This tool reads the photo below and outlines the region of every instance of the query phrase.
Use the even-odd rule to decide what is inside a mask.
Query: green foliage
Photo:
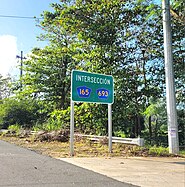
[[[19,124],[14,124],[16,125],[10,125],[8,128],[9,131],[14,132],[17,134],[19,134],[21,127]]]
[[[130,1],[114,0],[110,1],[102,0],[97,0],[87,1],[78,0],[74,1],[63,1],[59,3],[52,4],[53,12],[44,11],[43,16],[43,20],[38,24],[45,32],[38,38],[49,41],[49,45],[42,49],[34,48],[28,60],[24,61],[24,74],[22,80],[24,86],[22,90],[17,90],[17,96],[34,101],[38,107],[32,114],[37,113],[37,124],[34,129],[43,128],[50,130],[61,128],[69,128],[70,118],[70,77],[72,69],[84,70],[97,73],[110,74],[114,76],[115,101],[113,105],[113,131],[115,135],[131,137],[143,136],[149,143],[159,145],[167,145],[167,129],[165,105],[161,100],[164,96],[165,87],[164,82],[163,33],[161,11],[161,7],[152,3],[150,0],[136,0]],[[100,105],[83,103],[79,103],[75,105],[75,128],[79,131],[92,134],[107,135],[107,105]],[[184,26],[182,21],[173,17],[172,23],[173,33],[174,64],[177,93],[177,104],[179,109],[184,109],[184,58],[183,54],[184,48]],[[179,13],[180,19],[183,18],[182,14],[184,11],[181,5],[182,0],[178,1],[174,0],[172,6],[172,10]],[[180,127],[180,141],[182,145],[184,137],[184,125],[182,112],[177,115],[179,115]],[[4,113],[5,109],[1,109],[0,120],[5,123]],[[27,119],[21,117],[6,125],[18,123],[18,119]],[[26,111],[33,111],[24,106],[20,106]],[[155,102],[151,102],[149,98],[153,98]],[[29,112],[25,116],[30,116]],[[27,122],[20,122],[24,124]]]
[[[185,4],[184,0],[172,0],[171,13],[174,18],[175,19],[182,24],[185,25]]]
[[[116,131],[118,132],[114,132],[114,136],[124,138],[126,138],[126,136],[124,132],[122,131]]]
[[[185,110],[184,109],[180,109],[178,110],[177,111],[178,121],[178,125],[179,139],[179,144],[180,146],[184,146],[185,144],[184,145],[185,135]]]
[[[165,106],[166,106],[165,102],[161,99],[157,99],[159,100],[152,100],[151,99],[150,104],[143,113],[145,117],[145,130],[143,131],[143,135],[145,139],[147,144],[154,145],[161,145],[166,146],[167,144],[167,138],[168,134],[167,129],[167,117],[166,110]]]
[[[75,123],[75,127],[76,131],[79,131],[84,133],[102,135],[106,135],[107,133],[107,111],[103,108],[103,113],[98,111],[97,109],[101,106],[100,105],[83,103],[84,104],[75,105],[75,110],[74,108],[75,113],[74,117]],[[65,110],[55,110],[51,112],[47,122],[42,125],[38,125],[34,126],[34,130],[42,129],[45,130],[52,130],[65,129],[69,129],[70,127],[70,107],[69,107]],[[104,110],[106,111],[104,114]]]
[[[162,90],[158,89],[158,85],[162,85],[161,81],[164,77],[160,74],[163,70],[163,63],[160,63],[159,58],[161,55],[161,47],[156,46],[156,40],[160,43],[160,37],[162,40],[162,25],[159,24],[157,15],[155,15],[150,19],[145,19],[151,10],[147,10],[148,2],[144,2],[137,4],[137,1],[133,1],[131,5],[126,1],[113,0],[108,3],[105,1],[93,1],[93,3],[77,1],[71,6],[66,7],[60,9],[62,16],[62,20],[61,27],[65,22],[66,29],[71,30],[72,34],[77,36],[77,40],[80,40],[81,44],[78,47],[82,52],[75,55],[75,60],[79,63],[78,65],[81,69],[101,73],[112,74],[115,78],[115,103],[113,109],[115,115],[113,121],[115,125],[114,128],[115,131],[124,131],[129,135],[138,136],[143,127],[142,122],[138,123],[137,121],[142,121],[142,117],[141,113],[145,110],[147,100],[150,96],[157,97],[160,95]],[[139,130],[135,130],[137,126],[141,126]],[[143,55],[143,48],[147,49]],[[100,113],[100,106],[96,112]],[[155,33],[159,33],[155,39]],[[125,112],[123,108],[128,109]],[[153,40],[150,38],[154,36]]]
[[[69,102],[70,90],[70,79],[69,72],[71,69],[69,65],[71,61],[70,56],[65,52],[63,48],[55,46],[56,47],[46,47],[43,49],[35,49],[33,50],[29,60],[25,61],[24,68],[25,74],[23,77],[24,90],[22,91],[22,95],[28,97],[33,97],[38,99],[45,103],[49,106],[48,110],[54,110],[55,108],[60,109],[64,109],[68,106]]]
[[[154,146],[152,147],[150,147],[149,150],[149,154],[155,156],[164,156],[169,154],[169,149],[167,148]]]
[[[31,127],[33,125],[33,121],[37,119],[36,112],[37,108],[35,107],[33,102],[31,101],[23,100],[19,100],[15,98],[10,98],[8,99],[4,99],[2,103],[0,105],[0,123],[2,128],[7,128],[11,125],[18,124],[25,128],[27,127]]]
[[[177,107],[180,108],[185,108],[185,91],[184,93],[185,87],[185,73],[184,75],[185,69],[185,61],[183,52],[181,52],[185,50],[184,40],[185,26],[185,2],[182,0],[174,0],[172,1],[172,5],[170,11],[170,12],[172,16],[172,33],[173,53],[174,65],[175,79],[176,93]]]
[[[33,131],[37,132],[42,130],[50,132],[50,131],[61,130],[61,126],[56,126],[56,124],[54,123],[49,122],[45,122],[41,124],[38,124],[38,123],[32,127]]]
[[[181,150],[180,152],[180,156],[181,155],[185,156],[185,150]]]
[[[57,126],[55,123],[47,122],[48,123],[44,123],[42,126],[42,130],[50,131],[59,130],[61,129],[61,126],[57,124]]]
[[[107,130],[107,105],[92,104],[86,103],[82,103],[84,104],[80,104],[75,107],[75,117],[76,127],[81,131],[90,134],[102,135],[106,135],[108,131]]]
[[[63,122],[62,118],[63,120],[63,113],[65,113],[65,109],[64,111],[55,110],[55,111],[51,113],[50,117],[48,118],[46,122],[41,123],[37,123],[32,127],[33,131],[37,131],[36,132],[41,130],[50,131],[65,129],[69,129],[69,121],[68,121],[65,119]],[[65,120],[66,121],[68,122],[66,123],[68,125],[63,125]],[[69,119],[69,115],[66,117]],[[55,113],[54,115],[52,114]]]
[[[42,126],[43,128],[43,124],[36,123],[35,125],[34,123],[34,126],[32,128],[33,131],[37,132],[43,129]]]
[[[70,127],[69,122],[70,124],[70,109],[69,107],[65,110],[55,110],[51,113],[47,123],[53,126],[57,129],[69,129]]]
[[[49,114],[49,117],[46,122],[39,124],[41,123],[36,123],[33,127],[34,132],[35,131],[44,130],[49,131],[65,129],[69,129],[70,127],[70,108],[69,108],[65,110],[55,110]]]
[[[0,76],[0,100],[1,100],[8,97],[9,96],[11,91],[10,90],[10,86],[11,78],[9,77],[4,78],[1,74]]]

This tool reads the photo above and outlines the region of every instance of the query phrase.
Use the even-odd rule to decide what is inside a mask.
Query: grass
[[[141,156],[145,156],[143,157],[152,156],[175,156],[168,153],[168,149],[160,147],[151,147],[149,148],[141,147],[134,145],[130,145],[114,143],[112,144],[112,148],[113,152],[111,153],[108,152],[108,145],[104,143],[98,142],[94,142],[84,138],[80,139],[76,138],[74,142],[74,149],[75,157],[120,157]],[[41,154],[47,155],[56,158],[61,158],[70,157],[70,146],[69,142],[59,142],[55,141],[49,142],[43,141],[45,142],[37,141],[35,140],[33,134],[32,136],[25,138],[20,138],[11,136],[9,137],[4,136],[0,136],[0,139],[9,142],[35,151],[40,153]],[[185,152],[181,152],[180,156],[185,158]]]
[[[154,146],[152,147],[150,147],[149,150],[149,154],[155,155],[158,156],[164,156],[169,154],[169,149],[167,148],[162,147],[160,146],[161,147]]]
[[[185,150],[180,150],[180,155],[184,155],[185,157]]]
[[[8,128],[8,130],[17,134],[19,133],[21,128],[19,124],[14,124],[16,125],[10,125]]]

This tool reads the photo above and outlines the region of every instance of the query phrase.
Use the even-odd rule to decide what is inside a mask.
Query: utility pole
[[[177,119],[176,100],[175,94],[174,77],[173,63],[172,44],[171,23],[170,8],[170,1],[168,0],[162,0],[163,17],[164,47],[165,69],[166,89],[166,103],[167,109],[168,129],[168,136],[169,152],[175,154],[179,153],[179,148],[178,129]]]
[[[22,80],[23,70],[22,66],[23,68],[23,59],[27,59],[24,57],[23,56],[23,51],[21,51],[21,56],[17,55],[16,54],[16,58],[21,59],[21,60],[20,64],[21,62],[20,67],[20,85],[22,91]]]

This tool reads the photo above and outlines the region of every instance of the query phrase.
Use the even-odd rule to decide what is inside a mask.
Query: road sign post
[[[70,119],[70,156],[74,156],[74,103],[71,99],[71,109],[70,116],[71,114]]]
[[[110,104],[108,104],[108,129],[109,133],[108,131],[109,141],[109,145],[108,143],[109,147],[109,151],[111,154],[112,150],[112,105]]]
[[[108,123],[109,131],[108,129],[109,141],[109,152],[112,152],[112,111],[111,106],[114,100],[114,98],[113,77],[109,75],[105,75],[101,74],[91,73],[83,71],[73,70],[71,76],[71,106],[70,127],[70,155],[74,157],[74,145],[73,147],[74,141],[74,102],[86,102],[93,103],[108,104]]]

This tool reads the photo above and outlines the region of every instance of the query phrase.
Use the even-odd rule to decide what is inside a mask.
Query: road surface
[[[118,181],[97,173],[71,164],[64,161],[59,160],[38,154],[33,151],[13,145],[3,141],[0,141],[0,187],[105,187],[134,187],[134,185]]]

